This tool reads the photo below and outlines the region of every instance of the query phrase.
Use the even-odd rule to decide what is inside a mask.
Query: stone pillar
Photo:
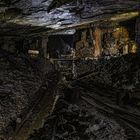
[[[98,26],[95,30],[95,49],[94,53],[95,57],[100,57],[102,52],[102,42],[101,44],[102,36],[102,32],[100,28],[99,30]]]
[[[123,55],[124,55],[128,54],[129,50],[129,48],[128,44],[125,44],[123,47]]]
[[[90,36],[92,43],[91,41],[92,45],[92,52],[91,53],[93,56],[94,58],[94,54],[95,42],[95,33],[93,29],[91,28],[89,29],[90,35]]]
[[[43,56],[46,60],[47,58],[47,49],[48,37],[43,37],[42,40],[42,52],[43,50],[42,54],[43,52]]]
[[[43,58],[43,63],[44,61],[43,65],[43,69],[44,75],[46,73],[47,69],[47,60],[48,58],[47,49],[48,37],[44,37],[46,38],[42,38],[42,54],[41,54]]]

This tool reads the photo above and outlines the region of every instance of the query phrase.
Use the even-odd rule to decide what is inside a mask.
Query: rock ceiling
[[[106,18],[107,17],[111,17],[116,14],[131,12],[137,11],[139,5],[137,0],[98,0],[100,1],[94,0],[0,0],[0,35],[3,36],[3,35],[10,36],[23,36],[32,35],[38,33],[45,33],[53,29],[58,29],[75,27],[79,25],[86,24],[91,22],[101,20]],[[139,13],[131,13],[133,17]],[[129,18],[130,14],[127,14],[123,16]]]

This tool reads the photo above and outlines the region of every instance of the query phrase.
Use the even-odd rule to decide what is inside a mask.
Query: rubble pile
[[[49,139],[58,140],[95,140],[93,139],[100,140],[126,140],[125,132],[123,128],[116,122],[113,119],[105,117],[97,112],[93,107],[88,106],[88,108],[84,106],[84,104],[79,105],[73,104],[73,105],[68,103],[62,99],[61,99],[58,104],[53,114],[49,117],[48,117],[46,122],[44,125],[44,127],[38,130],[35,130],[34,134],[30,136],[29,140],[51,140]]]
[[[16,129],[16,125],[20,123],[24,116],[28,111],[32,105],[36,91],[37,91],[41,84],[41,78],[39,74],[36,69],[31,66],[31,64],[27,63],[26,59],[24,59],[24,57],[16,55],[11,54],[7,52],[4,54],[5,53],[0,53],[0,102],[0,129],[0,136],[3,135],[10,135]]]
[[[112,86],[116,88],[123,89],[130,89],[135,88],[138,84],[139,86],[140,78],[140,69],[139,71],[140,65],[139,61],[140,57],[136,54],[127,54],[129,55],[124,55],[124,56],[107,58],[102,58],[98,60],[80,61],[78,62],[77,60],[76,69],[77,74],[80,78],[80,75],[85,75],[85,73],[93,75],[92,76],[92,80],[96,83]]]
[[[87,72],[72,82],[71,86],[75,87],[67,87],[62,91],[64,95],[66,95],[64,99],[60,99],[56,106],[56,107],[52,115],[47,118],[43,127],[38,130],[35,130],[34,134],[30,136],[29,140],[38,140],[43,139],[47,140],[51,139],[56,140],[73,140],[77,139],[84,140],[95,140],[93,139],[100,140],[124,140],[130,138],[138,140],[139,138],[136,133],[131,126],[124,126],[119,122],[118,122],[117,118],[114,113],[115,117],[108,115],[104,112],[99,114],[100,111],[96,108],[96,104],[98,106],[92,98],[95,96],[95,99],[98,98],[105,103],[109,104],[109,106],[116,106],[117,95],[120,96],[124,93],[128,93],[127,95],[132,91],[138,89],[139,85],[139,56],[135,54],[136,55],[129,55],[131,54],[123,56],[114,58],[106,59],[105,58],[93,61],[79,61],[77,68],[78,74],[85,72],[84,67]],[[129,107],[130,104],[132,104],[132,100],[129,104],[124,106],[125,108],[129,109],[134,113],[135,108],[133,106]],[[86,99],[90,101],[92,105],[87,104],[84,99],[82,101],[82,96],[90,96]],[[75,94],[80,94],[77,101],[73,102],[77,98]],[[133,95],[137,94],[139,92],[135,92]],[[139,115],[139,108],[137,112]],[[126,90],[126,85],[128,87]],[[107,107],[102,107],[105,109]],[[130,87],[133,85],[133,88]],[[89,68],[88,70],[85,68]]]

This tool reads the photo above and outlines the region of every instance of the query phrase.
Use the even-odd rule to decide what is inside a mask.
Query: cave
[[[71,51],[73,47],[73,36],[67,35],[58,35],[56,36],[50,36],[48,40],[48,45],[47,49],[48,47],[47,51],[48,49],[48,54],[50,58],[60,59],[66,56],[66,55],[70,55],[71,53]]]
[[[137,0],[118,0],[120,1],[112,0],[55,0],[0,0],[0,140],[140,140],[140,48],[140,2]]]

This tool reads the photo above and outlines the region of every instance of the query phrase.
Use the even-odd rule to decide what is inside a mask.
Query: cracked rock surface
[[[22,121],[24,113],[26,113],[30,106],[33,101],[33,97],[35,96],[35,92],[37,91],[41,84],[41,79],[39,75],[36,71],[36,70],[26,63],[24,59],[18,56],[12,57],[13,64],[8,58],[1,56],[0,57],[0,105],[0,136],[4,134],[5,135],[9,135],[16,129],[16,125]]]

